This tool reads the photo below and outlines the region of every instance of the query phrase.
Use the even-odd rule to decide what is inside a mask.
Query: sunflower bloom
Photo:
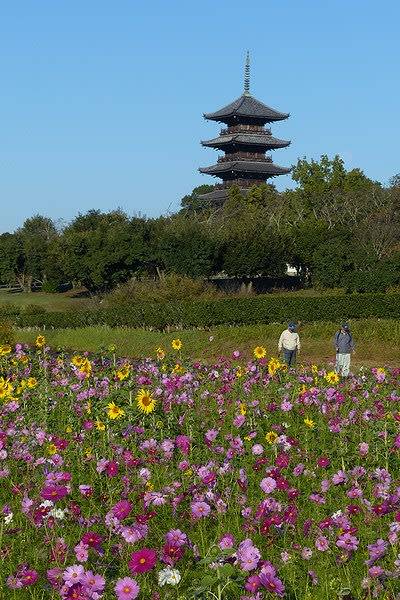
[[[47,445],[47,451],[49,455],[53,455],[57,453],[57,448],[54,443]]]
[[[244,416],[244,414],[245,416],[247,411],[246,404],[242,403],[241,403],[239,408],[240,412],[240,414]]]
[[[112,402],[107,406],[108,410],[107,413],[109,418],[112,419],[117,419],[124,415],[126,415],[125,414],[124,410],[119,407],[113,402]]]
[[[305,418],[304,421],[305,425],[311,429],[313,429],[315,426],[315,424],[313,420],[309,418]]]
[[[181,350],[182,346],[182,341],[179,339],[173,339],[171,345],[173,349],[178,351]]]
[[[116,376],[119,381],[122,381],[128,378],[130,374],[130,369],[129,365],[124,365],[122,368],[117,371],[116,372]]]
[[[261,359],[265,357],[266,355],[266,351],[265,347],[261,346],[258,346],[254,349],[253,353],[255,358],[257,359]]]
[[[166,354],[163,348],[159,347],[157,348],[156,349],[156,355],[158,360],[162,360],[164,359]]]
[[[0,346],[0,356],[4,356],[10,354],[12,350],[11,346],[8,344]]]
[[[44,347],[46,342],[46,340],[44,336],[40,335],[38,335],[35,341],[35,344],[38,349],[40,349]]]
[[[82,356],[78,355],[74,355],[72,358],[71,363],[78,368],[81,367],[84,362],[85,359]]]
[[[281,369],[282,365],[278,358],[271,358],[269,362],[268,363],[268,371],[269,375],[274,376],[276,372],[280,369]]]
[[[329,371],[325,376],[325,380],[330,384],[335,384],[339,382],[339,375],[334,371]]]
[[[156,402],[149,392],[142,388],[139,391],[136,397],[137,405],[140,410],[146,414],[148,414],[154,411]]]
[[[278,436],[277,432],[271,431],[266,434],[265,439],[268,443],[272,444],[277,440]]]
[[[95,421],[95,426],[97,430],[102,431],[106,430],[105,429],[105,425],[102,421],[98,420]]]

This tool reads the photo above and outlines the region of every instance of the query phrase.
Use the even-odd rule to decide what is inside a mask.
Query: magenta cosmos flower
[[[143,573],[151,570],[155,566],[157,559],[157,555],[154,549],[146,548],[142,549],[131,554],[131,559],[128,564],[128,565],[133,574]]]
[[[136,581],[128,576],[117,581],[114,589],[117,596],[118,600],[135,600],[139,594],[140,588]]]
[[[43,487],[41,493],[41,497],[46,500],[56,501],[61,499],[65,497],[68,493],[68,489],[64,486],[54,485],[47,485]]]
[[[122,520],[126,518],[130,513],[132,509],[132,503],[127,500],[122,500],[118,502],[112,507],[111,511],[116,518],[121,521]]]

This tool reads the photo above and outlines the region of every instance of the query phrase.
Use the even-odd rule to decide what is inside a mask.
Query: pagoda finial
[[[248,50],[247,52],[245,65],[244,74],[244,95],[248,96],[252,95],[250,93],[250,55]]]

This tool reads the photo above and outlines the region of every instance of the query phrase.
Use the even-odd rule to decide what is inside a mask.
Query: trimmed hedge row
[[[87,311],[65,312],[50,312],[42,314],[27,314],[21,313],[10,318],[16,327],[74,328],[101,325],[113,327],[123,326],[135,328],[150,328],[162,330],[168,326],[188,328],[197,327],[207,327],[219,325],[242,325],[263,323],[284,322],[291,319],[303,322],[366,318],[400,318],[400,293],[389,294],[377,293],[342,296],[302,297],[274,296],[258,296],[250,298],[235,298],[210,301],[196,301],[159,304],[143,303],[112,309],[102,309]]]

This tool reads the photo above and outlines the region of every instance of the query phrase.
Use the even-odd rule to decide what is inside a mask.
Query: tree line
[[[108,291],[134,277],[162,277],[164,273],[174,273],[194,278],[207,278],[220,273],[233,277],[284,276],[288,264],[296,267],[303,280],[315,286],[328,288],[343,287],[352,291],[372,291],[383,290],[400,284],[400,175],[394,176],[387,186],[371,180],[359,169],[346,170],[343,160],[338,156],[332,159],[323,155],[319,161],[300,159],[293,168],[292,176],[297,185],[296,189],[279,192],[270,184],[253,187],[246,197],[242,197],[238,188],[231,188],[229,198],[222,207],[208,206],[198,196],[212,190],[213,186],[200,186],[182,199],[180,212],[158,218],[130,217],[120,210],[105,213],[95,210],[80,214],[64,227],[59,227],[50,219],[41,215],[30,217],[16,232],[0,234],[0,284],[17,284],[29,292],[34,284],[40,284],[45,291],[56,291],[63,285],[84,286],[93,293]]]

